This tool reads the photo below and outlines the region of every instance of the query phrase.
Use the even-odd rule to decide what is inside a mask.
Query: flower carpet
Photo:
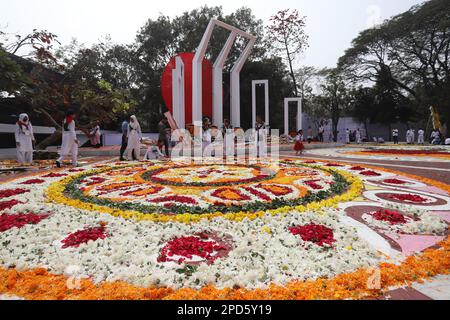
[[[422,146],[400,145],[387,145],[383,146],[379,145],[380,146],[357,147],[345,148],[325,149],[309,150],[308,153],[312,155],[359,159],[388,160],[414,161],[421,162],[419,161],[436,162],[450,162],[450,149],[446,146]]]
[[[28,299],[360,299],[379,296],[392,288],[450,272],[450,241],[447,236],[450,217],[450,186],[443,183],[394,171],[359,165],[309,160],[282,159],[279,163],[267,161],[249,164],[205,162],[201,163],[149,162],[108,162],[63,170],[42,171],[3,182],[0,186],[0,293]]]

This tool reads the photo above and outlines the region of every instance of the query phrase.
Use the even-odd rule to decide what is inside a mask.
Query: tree
[[[276,52],[282,54],[286,59],[288,64],[293,85],[293,90],[296,97],[299,95],[296,76],[295,74],[293,65],[296,58],[299,54],[303,52],[308,45],[308,37],[305,32],[305,21],[306,17],[301,17],[298,11],[286,9],[280,11],[275,15],[270,18],[270,24],[267,28],[269,41],[272,43]]]
[[[395,86],[395,93],[415,104],[420,113],[421,118],[427,117],[429,105],[435,105],[449,128],[450,124],[450,2],[446,0],[431,0],[413,8],[385,22],[381,26],[363,31],[352,43],[352,47],[346,51],[345,55],[340,59],[339,66],[344,69],[350,78],[361,83],[367,81],[376,82],[381,73],[390,77]]]
[[[322,69],[319,73],[324,79],[320,87],[320,92],[314,99],[316,111],[314,112],[332,120],[332,131],[335,143],[338,140],[338,126],[340,118],[343,114],[345,112],[349,110],[351,99],[347,86],[342,75],[338,69]]]
[[[0,47],[0,71],[1,69],[0,78],[0,98],[2,93],[7,96],[11,95],[26,86],[30,84],[30,79],[26,77],[24,73],[22,68],[15,62],[11,59],[9,54]]]

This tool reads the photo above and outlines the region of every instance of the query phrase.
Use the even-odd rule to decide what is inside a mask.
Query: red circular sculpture
[[[194,57],[195,53],[180,53],[169,61],[162,74],[161,87],[163,99],[169,111],[173,114],[172,87],[172,70],[176,68],[176,57],[180,56],[184,64],[185,84],[185,120],[186,124],[192,123],[192,61]],[[203,116],[207,116],[212,119],[212,65],[209,60],[203,58],[202,83],[202,102]]]

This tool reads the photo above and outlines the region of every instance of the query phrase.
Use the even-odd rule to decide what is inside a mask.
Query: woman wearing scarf
[[[62,142],[60,153],[60,158],[56,161],[56,165],[60,168],[63,160],[70,154],[72,155],[72,165],[77,166],[78,145],[78,141],[76,136],[75,123],[74,118],[75,120],[75,115],[74,111],[70,110],[67,113],[63,123],[63,127]]]
[[[101,140],[101,134],[100,127],[98,123],[97,122],[90,132],[89,135],[90,142],[92,147],[100,148]]]
[[[142,136],[142,133],[140,125],[135,115],[131,115],[129,124],[128,133],[128,144],[127,148],[128,152],[128,160],[140,160],[140,152]]]
[[[33,161],[33,144],[35,140],[32,126],[30,122],[27,114],[23,113],[24,114],[20,114],[15,133],[15,137],[17,149],[17,158],[20,165],[27,164],[31,164]]]

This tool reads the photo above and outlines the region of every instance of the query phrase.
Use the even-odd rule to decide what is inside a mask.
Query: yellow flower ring
[[[334,168],[315,166],[303,164],[299,166],[291,164],[285,164],[278,173],[270,172],[267,177],[261,177],[261,167],[253,167],[247,170],[248,167],[232,165],[226,165],[224,170],[234,172],[239,176],[239,170],[244,167],[247,178],[242,179],[225,177],[220,177],[208,182],[196,181],[190,185],[180,180],[180,174],[192,172],[191,176],[196,177],[199,170],[203,171],[212,168],[223,168],[219,166],[202,165],[196,166],[179,166],[164,164],[136,170],[132,167],[126,166],[111,167],[98,169],[71,176],[50,185],[46,192],[46,196],[49,202],[70,206],[84,210],[102,212],[127,219],[146,220],[157,222],[171,222],[194,223],[204,219],[211,219],[219,217],[234,221],[240,221],[246,218],[252,220],[264,216],[267,212],[273,215],[283,214],[295,210],[302,212],[309,210],[318,210],[324,207],[332,207],[341,202],[349,201],[361,195],[364,186],[360,179],[346,172]],[[181,212],[174,214],[143,212],[139,210],[121,209],[117,208],[124,198],[110,198],[107,205],[93,201],[85,201],[69,196],[66,189],[69,185],[90,177],[101,175],[113,178],[111,183],[102,186],[102,191],[109,191],[114,188],[127,188],[132,184],[140,185],[136,192],[132,193],[133,196],[144,196],[156,189],[160,190],[169,184],[171,191],[169,196],[185,197],[185,195],[199,194],[212,189],[217,191],[216,196],[231,205],[238,203],[242,198],[235,186],[250,181],[259,185],[261,191],[266,194],[282,192],[289,193],[289,188],[296,189],[296,198],[300,199],[308,194],[305,187],[298,185],[293,186],[295,181],[302,178],[307,180],[312,178],[310,174],[320,173],[330,176],[336,175],[342,178],[349,186],[340,194],[333,195],[327,198],[302,204],[295,205],[288,201],[283,205],[275,208],[254,210],[241,210],[234,212],[227,212],[227,203],[221,206],[221,210],[209,211],[199,214],[188,212]],[[82,195],[86,195],[93,191],[93,185],[84,188]],[[156,182],[152,181],[155,175],[162,174],[162,178]],[[205,210],[218,207],[211,204]],[[167,173],[168,166],[172,172]],[[124,179],[124,174],[129,176]],[[252,176],[257,178],[252,180]]]

